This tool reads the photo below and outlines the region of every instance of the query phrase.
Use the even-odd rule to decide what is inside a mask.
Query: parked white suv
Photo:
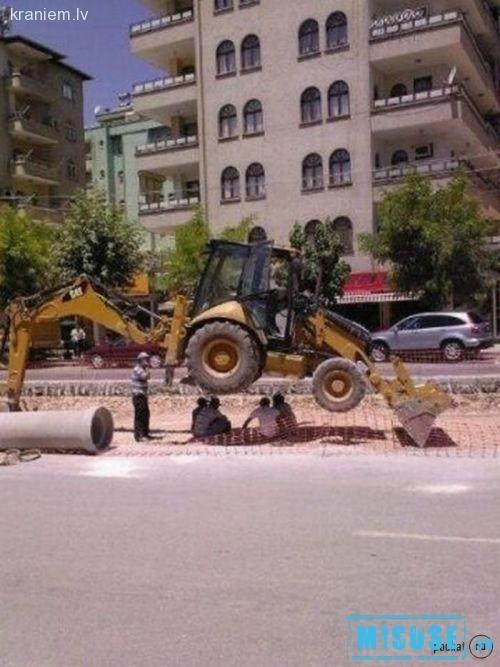
[[[485,348],[491,347],[493,343],[490,324],[474,312],[435,312],[415,315],[406,318],[386,330],[372,334],[371,354],[374,361],[382,362],[388,360],[392,353],[419,351],[440,351],[444,360],[450,362],[457,362],[464,358],[467,351],[478,351]]]

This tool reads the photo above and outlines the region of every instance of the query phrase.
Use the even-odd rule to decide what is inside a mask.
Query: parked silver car
[[[371,353],[374,361],[386,361],[393,352],[397,353],[415,351],[440,351],[443,359],[449,362],[457,362],[464,358],[467,351],[478,351],[493,345],[491,330],[490,324],[474,312],[433,312],[414,315],[406,318],[384,331],[373,333]]]

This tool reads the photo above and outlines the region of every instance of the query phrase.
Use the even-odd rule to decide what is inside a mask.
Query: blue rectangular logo
[[[465,659],[468,654],[468,648],[465,643],[467,634],[465,617],[460,615],[382,615],[352,614],[347,617],[349,653],[351,660],[356,662],[387,661],[432,661],[447,662]]]

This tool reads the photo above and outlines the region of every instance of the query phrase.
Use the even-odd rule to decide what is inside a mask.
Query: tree
[[[350,273],[350,267],[342,258],[344,250],[342,243],[330,220],[317,223],[311,231],[307,231],[299,223],[295,223],[294,227],[290,235],[290,245],[301,252],[303,261],[303,288],[314,295],[315,301],[325,303],[326,305],[335,303],[336,299],[342,292],[342,288]]]
[[[419,175],[410,175],[398,189],[386,193],[378,209],[378,230],[376,234],[360,235],[360,247],[380,263],[391,262],[393,279],[397,289],[401,291],[423,292],[423,301],[433,307],[451,306],[468,301],[472,296],[485,288],[484,272],[490,262],[486,241],[491,223],[482,215],[479,202],[469,194],[467,179],[459,173],[444,187],[434,190],[429,179]]]
[[[202,207],[198,205],[191,219],[177,229],[174,235],[174,247],[164,253],[160,261],[162,276],[159,281],[159,286],[169,292],[181,292],[189,295],[193,293],[195,289],[203,270],[205,262],[204,251],[211,237],[209,225]],[[245,218],[238,225],[227,228],[220,233],[219,238],[229,241],[238,242],[245,242],[249,232],[253,225],[253,218]]]
[[[64,278],[69,279],[84,273],[97,279],[109,287],[118,288],[130,285],[135,275],[140,272],[143,266],[143,256],[141,249],[144,234],[137,224],[127,220],[121,209],[106,202],[105,194],[98,192],[80,193],[73,203],[67,216],[59,238],[59,260]]]
[[[9,207],[2,207],[0,211],[0,309],[4,308],[13,297],[29,295],[56,285],[59,278],[54,250],[54,231],[50,226],[33,221]]]

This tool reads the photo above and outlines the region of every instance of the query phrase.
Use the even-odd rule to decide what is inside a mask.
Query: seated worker
[[[290,404],[285,401],[285,397],[280,393],[278,393],[273,396],[273,407],[279,412],[278,423],[280,432],[294,432],[297,428],[297,419]]]
[[[246,429],[253,420],[257,419],[259,423],[258,430],[261,435],[270,438],[276,436],[279,432],[279,427],[278,423],[279,413],[275,408],[271,407],[271,403],[269,397],[263,397],[259,403],[259,407],[254,410],[243,424],[243,429]]]
[[[197,421],[200,414],[203,410],[207,408],[208,402],[206,398],[200,397],[197,401],[197,407],[193,410],[192,415],[191,433],[194,435],[198,435],[197,430]]]
[[[220,401],[217,397],[212,397],[208,403],[205,400],[205,405],[200,405],[200,399],[198,402],[199,409],[193,422],[193,426],[192,431],[194,436],[199,437],[205,437],[227,433],[231,430],[231,422],[219,411]]]

